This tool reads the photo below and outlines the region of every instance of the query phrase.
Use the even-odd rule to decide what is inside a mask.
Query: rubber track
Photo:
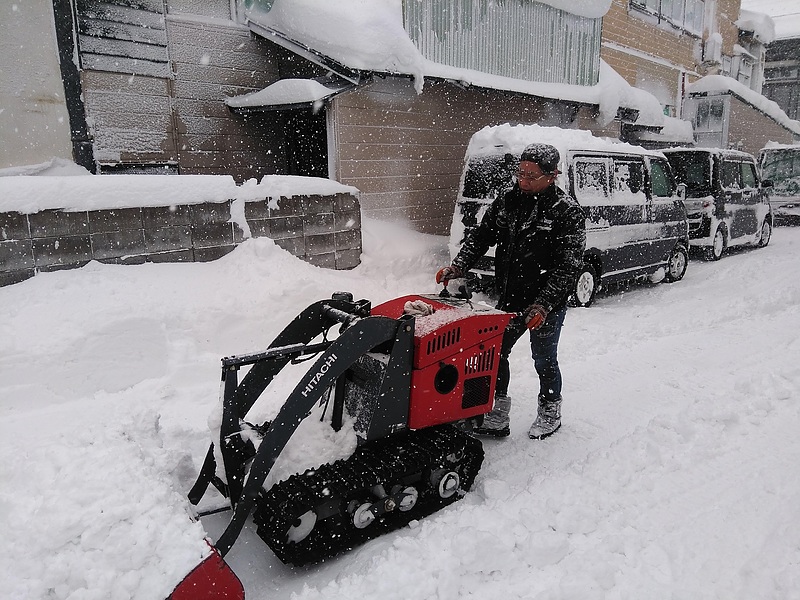
[[[253,516],[259,534],[282,562],[298,565],[313,563],[347,550],[389,531],[405,526],[411,521],[426,516],[459,499],[471,486],[483,460],[483,448],[478,440],[449,425],[406,432],[360,446],[350,458],[323,465],[317,469],[291,476],[260,495]],[[385,514],[363,529],[356,529],[347,505],[376,501],[370,490],[380,483],[389,493],[394,485],[413,485],[420,495],[413,509],[404,512],[396,510]],[[457,471],[461,479],[460,492],[443,500],[430,482],[431,473],[440,468]],[[315,510],[319,516],[311,533],[304,539],[296,543],[288,542],[287,532],[308,510]]]

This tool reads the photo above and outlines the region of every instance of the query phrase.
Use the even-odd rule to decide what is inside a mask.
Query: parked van
[[[773,219],[766,191],[761,183],[754,157],[748,153],[732,150],[712,148],[671,148],[663,151],[670,163],[678,182],[687,185],[685,202],[688,216],[691,246],[700,249],[708,260],[719,260],[726,248],[746,244],[766,246],[771,238]]]
[[[774,222],[778,224],[791,222],[800,223],[800,145],[788,145],[770,144],[759,152],[758,162],[762,178],[762,187],[771,184],[769,196]]]
[[[636,146],[594,137],[590,132],[532,125],[506,125],[483,128],[473,135],[468,146],[451,233],[451,253],[454,257],[467,235],[478,225],[487,208],[498,195],[513,184],[522,150],[531,143],[546,143],[557,147],[561,157],[557,185],[575,197],[586,212],[587,242],[583,268],[577,280],[570,302],[581,307],[590,305],[601,285],[646,276],[662,276],[665,281],[678,281],[684,276],[688,261],[688,228],[685,209],[669,165],[663,154]],[[492,290],[494,274],[494,247],[471,270],[468,276],[477,289]]]

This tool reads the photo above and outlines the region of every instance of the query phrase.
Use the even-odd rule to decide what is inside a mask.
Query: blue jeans
[[[530,331],[531,352],[535,368],[539,377],[540,385],[539,395],[545,400],[555,400],[561,397],[562,379],[557,357],[558,344],[561,331],[567,311],[567,306],[550,312],[545,322],[539,329]],[[509,356],[513,347],[527,329],[523,318],[515,317],[505,330],[502,343],[495,395],[507,395],[510,378]]]

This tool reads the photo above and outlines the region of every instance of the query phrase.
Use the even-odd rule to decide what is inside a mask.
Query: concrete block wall
[[[234,200],[196,204],[82,211],[43,210],[35,213],[0,212],[0,286],[20,282],[40,272],[81,267],[92,260],[108,263],[139,264],[146,262],[203,262],[217,259],[231,251],[246,238],[242,227],[231,218],[231,207]],[[346,192],[328,196],[310,195],[278,199],[277,206],[268,199],[244,202],[244,216],[252,237],[270,237],[280,246],[299,258],[317,266],[334,269],[349,269],[359,265],[362,246],[360,205],[357,197]]]

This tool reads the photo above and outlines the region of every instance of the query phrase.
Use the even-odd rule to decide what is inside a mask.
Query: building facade
[[[800,120],[800,37],[776,40],[767,47],[763,89],[764,95],[778,104],[791,119]]]
[[[42,160],[58,154],[98,173],[227,174],[239,181],[275,174],[331,177],[360,189],[364,214],[405,220],[421,231],[447,233],[467,141],[475,129],[505,121],[592,128],[618,137],[621,121],[606,113],[599,121],[600,103],[583,92],[598,86],[601,18],[580,16],[535,2],[503,4],[500,8],[475,0],[426,0],[406,5],[400,24],[415,52],[443,68],[443,74],[426,74],[424,89],[418,77],[408,71],[349,65],[296,38],[296,31],[264,28],[246,10],[268,12],[274,7],[292,9],[287,1],[189,0],[52,0],[51,24],[57,32],[50,51],[57,58],[64,90],[59,110],[62,124],[61,148],[41,153]],[[266,89],[278,82],[315,79],[346,83],[323,101],[280,102],[238,109],[225,102]],[[530,87],[530,81],[573,89],[574,97],[515,89],[520,82]],[[453,68],[490,78],[478,84],[447,75]],[[23,144],[29,130],[22,132],[8,147]],[[637,110],[626,107],[627,121],[636,121]],[[38,31],[50,26],[41,20],[34,25]],[[4,167],[16,160],[10,150]],[[356,29],[353,41],[366,37]],[[38,162],[33,155],[24,162]]]

